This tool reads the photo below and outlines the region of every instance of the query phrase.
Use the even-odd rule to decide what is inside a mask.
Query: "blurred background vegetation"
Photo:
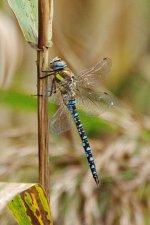
[[[150,185],[149,181],[150,173],[150,121],[149,117],[150,107],[150,35],[149,27],[150,23],[150,0],[125,1],[115,0],[110,1],[106,0],[84,1],[54,0],[53,46],[50,50],[50,58],[58,55],[65,59],[73,70],[77,72],[94,64],[101,58],[108,57],[112,59],[112,69],[104,84],[114,97],[116,105],[112,110],[103,114],[101,118],[91,118],[85,112],[81,112],[81,118],[88,134],[95,158],[97,167],[101,177],[101,187],[98,191],[91,177],[78,135],[73,131],[58,137],[50,136],[50,171],[51,205],[53,217],[55,224],[60,225],[142,225],[150,225]],[[1,149],[0,164],[0,180],[11,182],[38,182],[37,129],[36,98],[30,95],[36,94],[36,53],[24,40],[16,20],[5,1],[1,1],[0,6],[0,108],[0,145]],[[7,225],[17,224],[5,210],[0,217],[0,224]],[[50,117],[55,112],[56,106],[50,103],[49,109]]]

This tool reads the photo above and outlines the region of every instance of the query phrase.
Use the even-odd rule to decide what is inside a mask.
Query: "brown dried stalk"
[[[39,23],[38,34],[38,47],[39,51],[37,53],[37,82],[38,104],[38,139],[39,161],[39,181],[42,186],[45,190],[49,198],[49,171],[48,142],[49,138],[48,129],[48,98],[44,94],[47,89],[48,82],[47,79],[40,79],[43,75],[42,69],[43,70],[47,69],[48,63],[48,25],[50,17],[50,0],[38,0],[38,13],[39,17],[38,25]]]

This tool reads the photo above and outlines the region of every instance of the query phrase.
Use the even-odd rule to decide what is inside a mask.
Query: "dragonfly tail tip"
[[[101,187],[100,186],[100,182],[97,176],[95,179],[96,185],[97,183],[97,188]]]

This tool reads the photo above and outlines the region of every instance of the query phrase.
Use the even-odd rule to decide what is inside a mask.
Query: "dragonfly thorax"
[[[58,89],[60,90],[62,97],[69,100],[71,98],[75,96],[75,92],[76,84],[74,77],[74,75],[69,68],[65,69],[64,69],[60,71],[55,72],[55,79],[57,83]]]

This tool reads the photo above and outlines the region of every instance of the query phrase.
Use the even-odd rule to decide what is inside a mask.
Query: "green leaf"
[[[19,24],[25,38],[27,42],[31,44],[32,47],[37,47],[38,37],[38,0],[7,0],[18,21]],[[52,13],[53,7],[51,7],[51,15],[49,23],[49,31],[48,35],[49,45],[51,45],[51,41],[52,33],[51,29],[52,25]],[[53,1],[51,1],[51,4],[53,4]]]
[[[13,183],[0,183],[0,212],[7,205],[9,209],[15,218],[19,225],[35,225],[39,224],[44,225],[53,225],[50,209],[46,195],[44,191],[40,185],[39,184]]]
[[[16,17],[23,33],[26,40],[30,43],[34,45],[37,45],[38,35],[38,1],[36,0],[27,0],[29,1],[23,0],[8,0],[8,2]]]

